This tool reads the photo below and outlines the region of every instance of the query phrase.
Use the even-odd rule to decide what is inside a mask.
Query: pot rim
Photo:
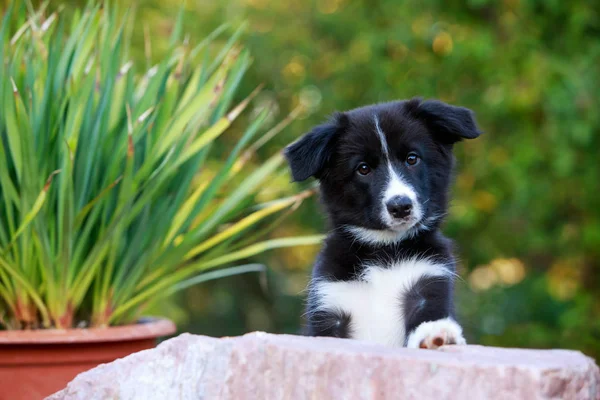
[[[156,338],[170,335],[176,332],[176,327],[174,323],[168,319],[156,318],[144,320],[135,324],[120,326],[112,326],[101,328],[46,329],[28,330],[16,330],[0,331],[0,346],[5,345],[9,345],[54,344],[66,344],[129,341]]]

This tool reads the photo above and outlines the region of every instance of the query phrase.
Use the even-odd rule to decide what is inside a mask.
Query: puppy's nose
[[[405,218],[410,215],[412,210],[413,206],[412,202],[410,198],[406,196],[395,196],[388,201],[386,205],[387,209],[391,216],[397,219]]]

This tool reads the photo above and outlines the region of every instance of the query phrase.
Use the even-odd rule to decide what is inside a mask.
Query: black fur
[[[365,263],[382,259],[397,260],[413,256],[424,256],[446,264],[453,272],[455,267],[451,241],[442,235],[439,228],[446,213],[454,160],[452,150],[454,144],[463,139],[473,139],[481,134],[470,110],[433,100],[412,99],[368,106],[337,114],[328,122],[317,127],[287,148],[285,152],[294,180],[299,181],[314,177],[320,180],[321,198],[332,227],[313,269],[313,279],[346,280],[357,279]],[[394,170],[413,188],[422,211],[422,218],[401,241],[389,244],[371,244],[360,242],[346,227],[353,226],[379,231],[391,229],[380,216],[385,212],[381,199],[389,178],[389,169],[384,168],[384,150],[375,130],[374,116],[376,116],[390,150],[389,158]],[[421,322],[453,315],[453,283],[451,279],[434,278],[422,278],[406,295],[403,302],[407,337]],[[314,311],[317,300],[311,290],[307,302],[307,334],[311,335],[349,337],[350,316]],[[365,161],[372,170],[366,177],[357,172],[357,166]],[[412,151],[420,157],[417,165],[411,166],[405,161]]]
[[[310,319],[311,323],[306,327],[305,333],[310,336],[323,336],[343,338],[348,338],[350,335],[350,329],[351,317],[346,313],[338,311],[317,311],[312,313]]]
[[[305,135],[297,142],[287,147],[285,154],[289,162],[293,177],[295,181],[303,181],[313,176],[318,178],[325,167],[328,163],[339,132],[345,127],[348,118],[343,114],[336,114],[330,122],[315,127],[312,131]]]
[[[429,321],[433,321],[451,316],[454,317],[453,303],[452,282],[448,279],[444,279],[437,277],[423,277],[406,293],[403,304],[404,308],[405,322],[405,326],[406,332],[411,332],[419,326],[422,322]],[[408,334],[404,341],[406,342],[408,338]]]

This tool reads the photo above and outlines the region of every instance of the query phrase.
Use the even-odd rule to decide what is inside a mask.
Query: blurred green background
[[[247,23],[242,43],[250,49],[255,61],[238,94],[242,97],[263,81],[268,86],[256,104],[277,104],[279,120],[299,106],[306,111],[269,145],[271,152],[282,147],[337,110],[343,110],[374,102],[419,96],[432,97],[474,109],[485,136],[457,145],[458,168],[450,214],[443,231],[457,242],[462,280],[457,283],[459,313],[469,342],[501,346],[574,348],[600,359],[600,57],[600,2],[543,0],[397,1],[306,0],[188,0],[184,5],[184,31],[194,44],[226,21],[233,30]],[[238,276],[189,289],[171,301],[156,305],[153,311],[174,318],[181,331],[219,336],[240,334],[254,330],[297,333],[300,327],[305,287],[317,248],[302,248],[273,252],[259,259],[271,268],[266,277]],[[143,67],[162,55],[181,4],[180,0],[120,1],[121,5],[136,5],[134,62]],[[316,199],[310,199],[273,235],[309,233],[327,229]],[[84,1],[50,1],[52,7],[64,6],[63,13]],[[282,191],[300,190],[283,180]]]

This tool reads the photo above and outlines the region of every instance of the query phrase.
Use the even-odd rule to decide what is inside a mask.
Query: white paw
[[[446,318],[439,320],[421,323],[410,335],[408,339],[407,346],[409,348],[413,348],[436,349],[442,346],[455,344],[460,345],[467,344],[462,334],[462,329],[457,322],[450,318]]]

